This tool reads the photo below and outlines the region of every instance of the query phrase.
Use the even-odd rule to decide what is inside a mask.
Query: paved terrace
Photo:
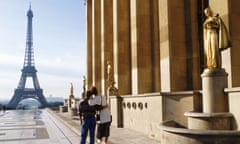
[[[79,142],[79,136],[67,127],[60,121],[51,115],[45,110],[10,110],[12,111],[7,111],[4,113],[1,112],[0,117],[0,143],[3,144],[78,144]]]
[[[60,113],[47,109],[42,110],[15,110],[7,111],[4,113],[0,112],[0,143],[3,144],[79,144],[80,138],[80,124],[78,119],[72,119],[68,113]],[[140,133],[123,128],[118,128],[111,126],[111,134],[110,139],[108,144],[160,144],[160,142],[151,139]]]

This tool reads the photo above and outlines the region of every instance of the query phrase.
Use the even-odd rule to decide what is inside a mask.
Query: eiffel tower
[[[24,100],[22,99],[32,98],[39,101],[41,104],[41,108],[43,108],[47,106],[47,102],[43,94],[43,89],[41,89],[38,80],[37,75],[37,71],[35,67],[34,60],[33,46],[32,35],[32,23],[33,13],[31,9],[31,4],[27,13],[28,20],[27,27],[26,45],[25,52],[24,63],[20,80],[18,84],[18,86],[15,90],[14,94],[7,107],[11,109],[15,109],[20,101]],[[26,81],[28,77],[32,78],[34,88],[26,88]]]

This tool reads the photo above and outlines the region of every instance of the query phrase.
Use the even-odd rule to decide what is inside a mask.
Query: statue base
[[[112,125],[116,126],[120,128],[123,127],[123,118],[122,101],[123,101],[122,97],[118,95],[118,90],[115,86],[111,86],[110,88],[109,86],[107,93],[108,91],[108,95],[110,108],[112,119]]]
[[[203,111],[204,113],[227,112],[228,112],[228,100],[227,96],[224,92],[224,88],[228,87],[227,86],[227,78],[228,74],[226,73],[224,69],[205,69],[202,75],[201,74],[202,80],[202,85]]]
[[[186,112],[184,115],[188,117],[188,129],[203,130],[232,130],[232,121],[233,115],[230,113],[225,113],[227,112],[221,113],[209,113],[191,112]]]

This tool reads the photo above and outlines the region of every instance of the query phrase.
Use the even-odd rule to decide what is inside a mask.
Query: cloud
[[[73,54],[69,53],[64,53],[64,55],[59,55],[54,57],[51,55],[49,56],[39,55],[37,60],[35,60],[35,66],[38,71],[45,73],[60,75],[70,75],[77,76],[81,75],[85,73],[85,61],[81,59],[79,55],[79,57]],[[1,54],[0,55],[0,65],[1,71],[11,70],[19,73],[23,66],[24,60],[24,56],[20,55],[4,53],[3,53]]]
[[[82,77],[76,78],[78,77],[74,77],[68,76],[70,77],[60,76],[46,74],[42,74],[38,76],[40,85],[44,90],[45,96],[53,95],[54,96],[60,96],[66,98],[70,95],[70,83],[73,83],[74,89],[74,93],[75,97],[80,97],[80,95],[82,91]]]
[[[14,65],[15,66],[20,64],[23,63],[23,56],[20,56],[6,53],[2,53],[1,55],[0,53],[0,65],[8,65],[6,66]]]

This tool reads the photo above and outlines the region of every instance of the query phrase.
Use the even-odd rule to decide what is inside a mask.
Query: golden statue
[[[70,96],[73,96],[73,84],[71,82],[70,92]]]
[[[86,96],[86,78],[87,77],[83,76],[83,87],[82,98],[84,99]]]
[[[115,85],[115,81],[113,75],[113,70],[111,64],[111,62],[109,61],[107,61],[107,76],[108,86],[108,90],[109,92],[107,97],[111,95],[119,96],[118,95],[118,89],[113,85]]]
[[[74,99],[73,90],[73,84],[71,82],[70,93],[68,103],[69,107],[72,108],[72,99]]]
[[[110,85],[112,84],[114,80],[113,77],[113,72],[112,68],[111,63],[110,61],[107,61],[107,77],[108,75],[107,79]]]
[[[87,77],[83,76],[83,90],[85,94],[86,88],[86,78]]]
[[[228,35],[227,29],[223,22],[219,16],[218,14],[214,16],[210,8],[206,8],[204,11],[205,14],[207,18],[206,19],[203,24],[203,28],[204,46],[204,51],[205,63],[205,67],[209,69],[220,69],[221,67],[221,51],[225,49],[230,47],[230,43]]]

